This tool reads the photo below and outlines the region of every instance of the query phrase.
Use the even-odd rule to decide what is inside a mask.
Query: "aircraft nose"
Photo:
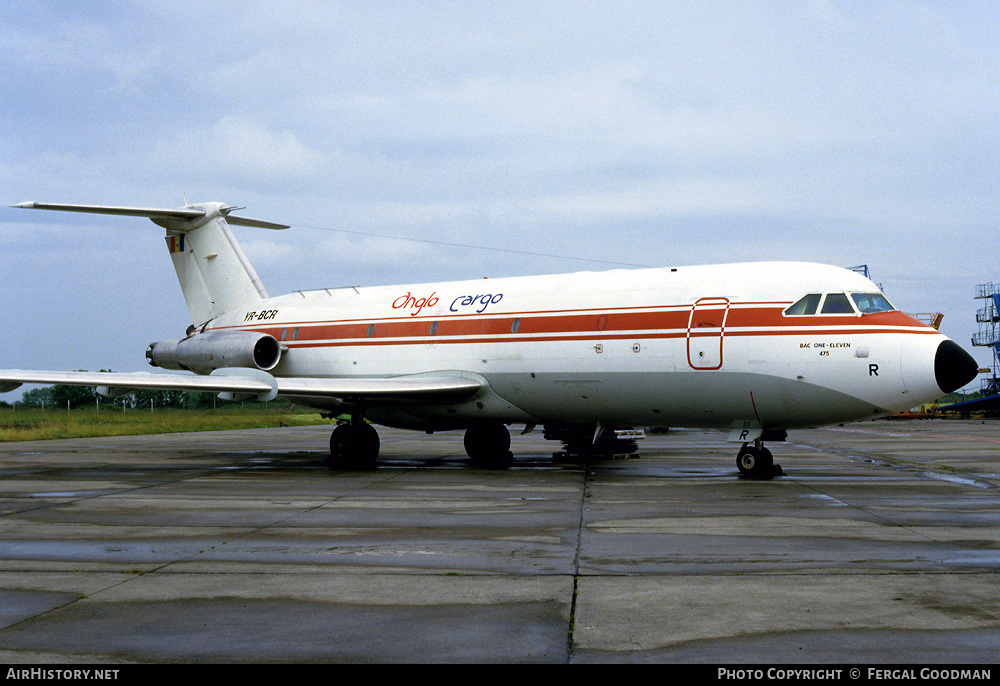
[[[978,373],[978,365],[974,358],[952,340],[944,340],[939,345],[936,352],[934,368],[936,382],[943,392],[949,393],[962,387],[974,379]]]

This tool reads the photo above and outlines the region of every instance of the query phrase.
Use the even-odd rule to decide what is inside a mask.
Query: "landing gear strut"
[[[494,469],[505,469],[510,467],[513,461],[513,456],[510,450],[510,436],[508,428],[499,422],[486,422],[471,426],[465,431],[464,444],[466,451],[474,466],[481,468]]]
[[[564,425],[544,425],[544,436],[545,440],[560,440],[563,444],[563,449],[559,452],[553,453],[553,458],[559,461],[592,461],[612,459],[616,457],[632,456],[637,452],[638,446],[634,438],[636,431],[626,429],[617,429],[613,426],[603,426],[599,424]]]
[[[338,425],[333,431],[330,441],[330,456],[326,464],[331,468],[336,469],[369,470],[375,468],[380,446],[379,436],[375,428],[359,419],[356,421],[352,419],[351,423]]]
[[[741,474],[749,478],[758,479],[768,479],[776,475],[782,474],[781,467],[774,464],[772,454],[759,439],[752,444],[744,444],[737,456],[736,460],[738,468]]]

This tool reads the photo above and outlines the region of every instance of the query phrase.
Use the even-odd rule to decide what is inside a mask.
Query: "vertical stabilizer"
[[[226,220],[217,208],[205,207],[207,219],[193,228],[179,227],[171,222],[168,228],[166,241],[193,323],[197,326],[228,311],[238,309],[256,309],[260,300],[268,296],[257,274],[231,232]]]
[[[268,296],[257,274],[231,232],[229,224],[272,229],[286,229],[287,225],[234,216],[229,213],[235,209],[220,203],[204,203],[171,209],[93,205],[80,205],[24,202],[13,206],[20,208],[146,217],[167,230],[167,244],[194,325],[198,326],[228,311],[239,309],[257,309],[257,304]]]

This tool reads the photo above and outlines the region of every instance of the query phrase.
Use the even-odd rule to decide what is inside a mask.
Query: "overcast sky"
[[[7,209],[25,200],[166,207],[210,199],[248,207],[242,215],[294,225],[285,232],[234,228],[271,295],[303,288],[385,284],[610,268],[609,262],[661,266],[767,259],[815,260],[843,266],[865,264],[900,310],[945,313],[942,329],[988,366],[990,351],[973,347],[977,283],[1000,280],[997,221],[1000,192],[1000,4],[992,2],[474,2],[51,2],[7,0],[0,5],[0,268],[3,368],[148,370],[143,354],[149,341],[179,337],[190,322],[159,229],[145,220]]]

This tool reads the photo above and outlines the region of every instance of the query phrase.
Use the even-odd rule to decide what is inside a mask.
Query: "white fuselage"
[[[208,323],[208,331],[250,330],[270,334],[287,347],[273,374],[277,377],[375,377],[448,371],[485,378],[490,391],[461,404],[372,408],[374,421],[414,428],[451,428],[488,418],[509,422],[617,423],[626,425],[731,427],[743,422],[780,429],[873,417],[901,410],[935,399],[943,393],[935,378],[935,351],[945,336],[900,312],[788,315],[783,311],[805,294],[877,293],[879,288],[866,278],[849,270],[815,264],[775,262],[502,278],[414,285],[305,291],[264,300],[259,308],[230,312]]]

